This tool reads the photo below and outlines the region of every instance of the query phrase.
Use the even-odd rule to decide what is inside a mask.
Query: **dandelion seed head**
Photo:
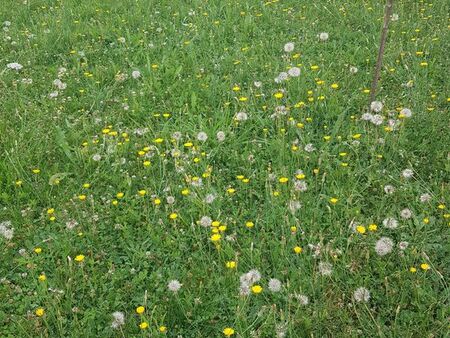
[[[382,237],[376,242],[375,247],[375,249],[376,253],[380,256],[384,256],[392,252],[393,247],[394,243],[393,243],[392,239],[391,239],[387,237]]]
[[[360,287],[356,289],[353,294],[353,297],[356,302],[368,302],[370,298],[370,293],[367,289],[363,287]]]

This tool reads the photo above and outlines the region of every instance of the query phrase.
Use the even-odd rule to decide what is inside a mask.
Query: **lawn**
[[[449,5],[447,1],[394,1],[380,81],[373,103],[369,97],[384,15],[384,1],[222,0],[87,0],[3,0],[0,13],[0,338],[23,337],[250,337],[446,337],[449,326],[449,280],[450,170]]]

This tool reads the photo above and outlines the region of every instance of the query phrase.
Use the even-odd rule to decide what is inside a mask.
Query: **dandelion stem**
[[[387,0],[385,7],[385,12],[383,28],[381,34],[380,45],[373,79],[370,92],[369,111],[370,109],[370,104],[374,101],[380,75],[383,58],[387,37],[388,29],[389,24],[392,13],[393,5],[393,0]]]

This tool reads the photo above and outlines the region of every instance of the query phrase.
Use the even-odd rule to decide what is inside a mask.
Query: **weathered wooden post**
[[[390,22],[393,8],[393,0],[387,0],[385,7],[385,11],[383,27],[382,29],[380,43],[377,60],[373,79],[371,87],[370,96],[369,109],[370,111],[370,106],[371,102],[375,101],[375,97],[379,78],[381,70],[383,58],[387,37],[389,22]]]

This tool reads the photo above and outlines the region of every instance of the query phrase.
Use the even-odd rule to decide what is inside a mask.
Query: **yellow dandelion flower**
[[[371,232],[377,231],[377,225],[375,224],[370,224],[368,227],[369,231],[373,231]]]
[[[212,242],[216,242],[220,241],[221,237],[221,235],[219,234],[213,234],[210,238]]]
[[[42,248],[38,247],[37,246],[34,250],[34,251],[36,254],[40,254],[42,252]]]
[[[139,328],[144,330],[148,328],[149,326],[149,324],[147,322],[143,322],[139,324]]]
[[[418,272],[416,271],[418,270],[414,267],[410,267],[409,271],[412,273]]]
[[[334,197],[333,197],[331,198],[330,198],[329,202],[334,205],[338,202],[338,199]]]
[[[289,179],[286,177],[280,177],[279,180],[280,183],[287,183]]]
[[[45,274],[42,274],[38,276],[38,280],[42,282],[46,280],[47,279]]]
[[[74,260],[75,260],[75,261],[80,263],[84,261],[85,257],[84,255],[80,254],[76,256]]]
[[[281,92],[276,92],[274,95],[274,96],[276,99],[280,99],[283,98],[284,94]]]
[[[360,225],[356,227],[356,231],[361,234],[364,234],[366,232],[366,228],[363,226]]]
[[[236,268],[237,265],[235,261],[227,261],[226,263],[226,267],[230,269],[232,269]]]
[[[223,329],[223,333],[226,337],[230,337],[230,336],[234,335],[235,331],[233,328],[227,327]]]
[[[171,213],[169,216],[170,219],[173,220],[177,219],[178,215],[177,213]]]
[[[35,311],[36,316],[41,317],[45,314],[45,310],[42,308],[37,308]]]
[[[254,223],[252,221],[248,221],[245,223],[246,227],[250,228],[254,227]]]
[[[259,285],[254,285],[251,287],[251,291],[255,294],[258,294],[262,292],[263,290],[263,288]]]
[[[300,254],[303,250],[300,246],[295,246],[293,249],[296,254]]]
[[[136,308],[136,313],[139,314],[143,314],[145,312],[145,308],[144,306],[140,306]]]
[[[420,265],[421,269],[425,271],[430,269],[430,268],[429,264],[425,263],[423,263]]]

